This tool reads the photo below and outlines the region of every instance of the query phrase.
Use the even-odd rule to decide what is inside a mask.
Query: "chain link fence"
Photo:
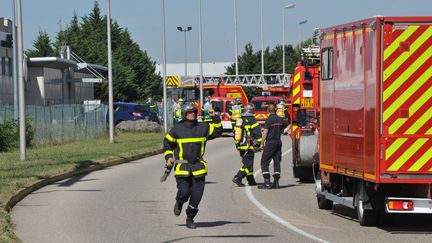
[[[32,126],[35,130],[34,141],[35,144],[59,143],[67,141],[73,141],[85,138],[93,138],[103,136],[107,134],[107,114],[108,106],[103,104],[93,104],[87,105],[72,104],[68,105],[36,106],[29,105],[25,107],[26,118],[30,119]],[[14,119],[14,105],[0,105],[0,123]]]

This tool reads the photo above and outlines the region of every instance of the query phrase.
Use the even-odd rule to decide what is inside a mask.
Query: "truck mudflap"
[[[391,197],[387,197],[385,200],[386,212],[389,213],[401,213],[410,214],[414,213],[421,214],[432,214],[432,199],[424,198],[407,198]]]

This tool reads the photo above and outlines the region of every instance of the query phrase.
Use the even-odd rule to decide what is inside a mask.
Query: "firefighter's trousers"
[[[242,158],[242,166],[239,170],[237,174],[237,177],[241,179],[247,176],[253,176],[253,170],[254,156],[254,152],[251,150],[240,150],[240,155]]]
[[[176,200],[181,203],[186,203],[189,199],[189,205],[186,211],[186,215],[190,218],[194,218],[198,212],[198,206],[202,198],[204,192],[205,182],[205,177],[196,177],[190,176],[188,177],[177,177],[176,179],[178,191],[177,192]]]
[[[280,168],[281,157],[282,141],[280,140],[268,140],[265,145],[264,148],[262,155],[261,162],[261,167],[262,173],[264,178],[270,178],[269,165],[271,161],[272,160],[273,160],[274,172],[273,177],[276,178],[280,178],[281,166]]]

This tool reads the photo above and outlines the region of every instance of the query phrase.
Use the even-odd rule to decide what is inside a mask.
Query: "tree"
[[[245,45],[245,50],[242,55],[238,57],[238,62],[239,74],[261,74],[261,51],[254,52],[251,42]],[[271,52],[268,46],[264,51],[264,68],[266,74],[273,74],[282,73],[283,69],[282,57],[283,53],[282,45],[278,45]],[[297,61],[300,60],[300,52],[299,48],[295,49],[290,45],[285,46],[286,69],[287,73],[293,73]],[[250,87],[244,87],[245,92],[249,99],[250,98],[259,95],[259,92],[257,92],[256,88]],[[226,74],[231,75],[235,75],[235,64],[231,64],[233,65],[227,67]]]
[[[114,19],[111,26],[112,52],[113,84],[113,92],[114,100],[119,101],[133,101],[144,100],[148,97],[152,96],[156,99],[160,99],[162,95],[162,81],[159,75],[155,74],[155,62],[150,59],[146,52],[141,50],[139,46],[132,38],[127,29],[121,27]],[[57,33],[56,40],[53,46],[58,52],[66,43],[70,46],[73,52],[83,59],[85,62],[98,64],[107,66],[107,39],[106,16],[102,15],[97,1],[95,1],[94,7],[90,13],[79,20],[75,12],[68,25]],[[96,98],[106,101],[108,100],[108,84],[105,82],[100,84],[95,84],[95,94]]]
[[[37,38],[33,43],[34,50],[30,49],[26,50],[25,53],[28,57],[41,57],[54,56],[57,54],[52,46],[50,38],[46,31],[39,30],[39,34]]]

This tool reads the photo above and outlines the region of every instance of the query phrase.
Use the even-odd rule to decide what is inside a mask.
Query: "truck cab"
[[[277,97],[271,96],[259,96],[251,99],[251,103],[253,103],[255,107],[255,111],[254,115],[261,128],[264,126],[265,120],[269,117],[269,113],[267,112],[267,108],[269,104],[273,104],[276,106],[280,101],[281,100]]]
[[[214,97],[210,99],[212,106],[215,111],[216,115],[220,116],[222,124],[223,131],[226,132],[231,132],[233,128],[232,126],[230,113],[229,112],[234,101],[234,98],[224,97]]]

